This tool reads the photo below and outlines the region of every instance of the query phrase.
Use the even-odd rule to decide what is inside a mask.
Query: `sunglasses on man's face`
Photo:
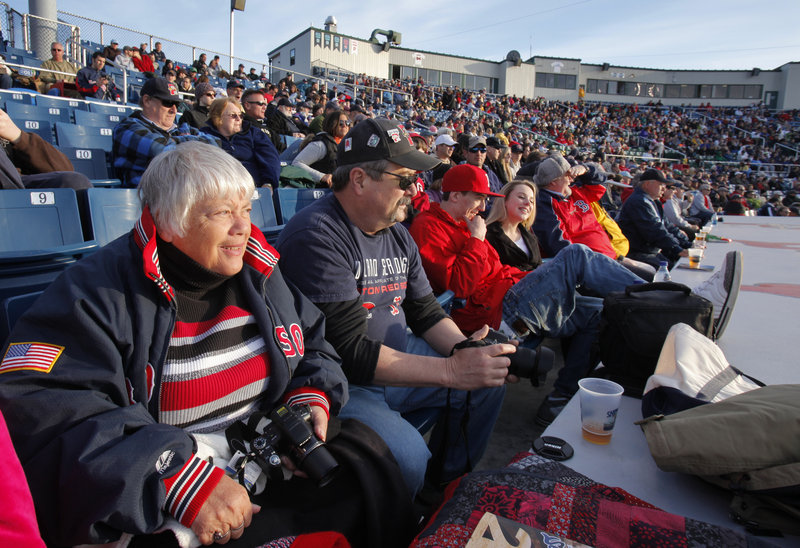
[[[382,173],[390,175],[397,179],[399,188],[404,191],[416,183],[418,177],[416,173],[414,174],[405,176],[388,171],[383,171]]]
[[[165,108],[179,107],[180,102],[161,99],[158,99]]]
[[[474,153],[486,153],[487,149],[483,146],[477,146],[469,148],[469,152]]]

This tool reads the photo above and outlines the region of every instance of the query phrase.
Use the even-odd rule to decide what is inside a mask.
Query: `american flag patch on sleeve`
[[[0,363],[0,373],[23,370],[29,370],[49,373],[65,347],[46,343],[32,342],[26,342],[24,343],[14,343],[10,344],[3,359]]]

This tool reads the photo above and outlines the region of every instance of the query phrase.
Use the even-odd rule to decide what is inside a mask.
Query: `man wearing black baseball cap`
[[[333,173],[332,192],[293,216],[281,233],[277,244],[284,274],[326,314],[326,337],[339,353],[350,384],[350,398],[339,417],[359,419],[381,435],[398,462],[411,493],[421,490],[431,452],[421,435],[440,420],[449,403],[449,429],[440,423],[431,436],[430,448],[443,450],[442,460],[429,471],[428,480],[436,484],[454,479],[481,459],[502,403],[509,359],[501,355],[515,350],[510,344],[451,350],[466,338],[437,303],[422,267],[417,246],[399,222],[405,220],[408,203],[416,193],[417,172],[434,168],[439,160],[416,150],[406,129],[393,120],[381,118],[363,120],[338,145],[337,170]],[[465,433],[460,426],[468,405],[471,410]],[[407,325],[416,335],[407,336]]]
[[[112,157],[113,165],[125,186],[134,187],[138,186],[139,180],[152,159],[167,148],[186,141],[199,140],[218,146],[216,139],[210,135],[203,133],[185,123],[178,126],[175,123],[177,108],[181,101],[176,85],[163,78],[150,78],[142,87],[140,101],[141,111],[137,111],[121,121],[113,130]]]
[[[638,185],[631,196],[625,201],[620,211],[617,222],[630,243],[629,257],[649,264],[658,269],[661,261],[667,261],[671,270],[678,258],[689,256],[686,250],[692,246],[689,240],[676,226],[664,219],[663,208],[660,199],[669,181],[659,170],[650,168],[641,175]]]

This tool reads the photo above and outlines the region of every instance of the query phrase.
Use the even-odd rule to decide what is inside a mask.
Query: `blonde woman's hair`
[[[532,181],[520,179],[516,179],[503,186],[500,192],[504,196],[494,198],[492,208],[486,220],[486,226],[496,221],[503,222],[507,217],[507,212],[505,206],[506,199],[515,188],[519,186],[526,186],[532,190],[534,202],[531,214],[521,224],[526,229],[530,229],[535,219],[536,211],[536,207],[535,202],[538,192],[536,185]]]

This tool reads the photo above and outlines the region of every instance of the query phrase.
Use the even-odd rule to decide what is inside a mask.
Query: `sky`
[[[247,0],[244,12],[235,11],[235,57],[266,63],[267,53],[312,25],[321,29],[328,14],[336,17],[340,33],[367,40],[374,29],[400,31],[404,48],[499,61],[511,50],[517,50],[524,61],[534,55],[580,59],[585,63],[607,63],[618,66],[672,69],[774,69],[787,62],[800,61],[800,32],[796,31],[800,15],[800,0],[768,0],[760,2],[749,0],[643,0],[571,0],[543,2],[537,0],[436,2],[431,0],[403,0],[392,3],[329,0],[316,16],[311,2],[296,3],[283,1]],[[57,0],[58,10],[221,52],[229,52],[230,3],[225,0],[136,0],[132,2],[88,2],[84,0]],[[14,10],[29,12],[26,1],[6,0]]]

